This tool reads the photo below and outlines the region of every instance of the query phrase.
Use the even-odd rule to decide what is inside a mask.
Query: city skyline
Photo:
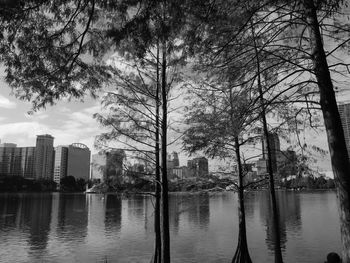
[[[0,176],[20,176],[26,179],[46,179],[51,180],[59,184],[62,178],[68,176],[72,176],[76,179],[82,178],[86,181],[90,179],[90,169],[91,151],[86,145],[79,143],[73,143],[69,145],[54,147],[54,137],[49,134],[44,134],[40,135],[37,135],[35,146],[25,147],[21,147],[14,143],[0,143]]]
[[[74,142],[86,144],[93,154],[100,151],[94,147],[95,137],[105,131],[92,116],[94,113],[102,111],[100,103],[98,99],[94,100],[88,96],[84,97],[84,102],[77,100],[70,101],[67,99],[60,101],[56,104],[40,110],[31,114],[27,114],[31,109],[31,103],[26,101],[18,100],[11,94],[11,90],[7,84],[3,79],[4,75],[3,68],[0,67],[0,84],[2,88],[0,91],[0,138],[2,142],[13,142],[22,147],[32,146],[37,134],[52,134],[55,138],[55,143],[54,147],[67,144],[66,142]],[[307,131],[306,138],[307,142],[328,151],[327,139],[324,130]],[[328,154],[326,157],[321,159],[317,157],[319,162],[314,165],[324,171],[331,171],[330,158]],[[180,163],[185,163],[189,155],[181,151],[181,145],[177,144],[169,147],[169,152],[176,150],[179,154]],[[342,92],[338,97],[338,102],[345,102],[350,101],[350,92]],[[215,169],[222,164],[220,161],[209,159],[209,165]],[[281,148],[286,148],[282,141]]]

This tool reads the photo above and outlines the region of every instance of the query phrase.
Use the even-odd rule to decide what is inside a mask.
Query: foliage
[[[309,176],[305,176],[307,177],[303,177],[299,178],[299,177],[288,180],[286,180],[280,185],[283,187],[290,189],[333,189],[335,188],[335,184],[334,179],[332,179],[326,178],[322,176],[317,177]]]
[[[61,177],[60,186],[60,190],[64,192],[72,192],[76,191],[77,187],[76,182],[76,180],[74,176],[66,176],[62,178]]]
[[[55,191],[57,186],[57,185],[54,181],[50,180],[43,179],[35,180],[27,179],[20,176],[5,176],[7,177],[2,177],[0,180],[0,192],[16,192],[23,191],[36,192]]]

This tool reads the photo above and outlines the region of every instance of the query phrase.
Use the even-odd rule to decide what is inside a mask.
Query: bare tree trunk
[[[163,263],[170,263],[170,245],[169,222],[169,216],[168,193],[168,189],[167,166],[167,89],[166,70],[167,66],[166,53],[166,42],[162,41],[162,77],[161,97],[162,105],[162,119],[161,123],[162,139],[161,151],[162,163],[162,257]]]
[[[343,249],[342,254],[343,262],[350,262],[350,164],[340,117],[337,106],[335,94],[323,45],[315,6],[313,0],[304,0],[304,7],[305,15],[310,34],[310,43],[313,65],[314,63],[314,71],[318,84],[320,95],[320,102],[327,134],[328,143],[331,159],[332,167],[337,188],[337,192],[341,227],[341,234]]]
[[[247,242],[246,229],[245,213],[244,200],[244,196],[243,175],[242,166],[240,156],[240,148],[238,139],[236,136],[235,141],[235,148],[238,170],[239,183],[238,187],[239,209],[239,234],[237,248],[234,256],[231,263],[250,263],[252,262],[249,254]]]
[[[159,157],[160,150],[160,146],[159,141],[160,137],[159,132],[160,127],[159,126],[160,121],[159,120],[159,113],[160,115],[159,108],[160,105],[159,100],[160,100],[159,95],[160,88],[159,67],[159,45],[157,42],[157,52],[156,75],[157,81],[156,86],[155,103],[156,103],[155,138],[156,143],[155,146],[155,159],[156,163],[155,188],[155,211],[154,218],[155,240],[155,249],[154,254],[153,263],[161,263],[161,229],[160,196],[161,192],[160,177],[160,155]]]
[[[277,200],[275,192],[274,180],[274,176],[272,164],[271,147],[270,143],[266,117],[266,112],[265,108],[263,92],[261,80],[261,74],[260,65],[259,52],[256,44],[255,33],[254,29],[252,24],[252,33],[253,37],[255,54],[256,58],[257,65],[258,87],[259,94],[261,107],[261,115],[263,127],[263,133],[266,140],[267,156],[268,163],[269,185],[269,189],[271,198],[273,217],[274,237],[275,259],[275,263],[283,263],[283,259],[281,249],[279,218],[279,213],[277,204]]]

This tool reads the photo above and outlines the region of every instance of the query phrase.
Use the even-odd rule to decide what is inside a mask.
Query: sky
[[[4,81],[3,74],[0,80],[0,136],[1,142],[15,143],[19,146],[35,146],[36,140],[36,135],[45,134],[51,134],[54,138],[54,146],[63,145],[67,145],[78,142],[86,144],[93,152],[94,137],[100,133],[102,129],[92,116],[95,113],[100,111],[100,107],[99,102],[88,97],[85,99],[84,103],[77,100],[73,101],[61,101],[54,105],[41,110],[32,114],[27,114],[31,109],[31,103],[17,99],[11,92],[10,88]]]

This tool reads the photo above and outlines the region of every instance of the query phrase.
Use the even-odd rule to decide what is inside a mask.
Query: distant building
[[[68,146],[59,146],[55,148],[54,176],[54,181],[59,184],[62,177],[68,176],[72,176],[76,179],[83,178],[86,182],[90,177],[90,159],[91,153],[89,149],[86,145],[79,143],[74,143]]]
[[[179,167],[179,162],[178,153],[176,152],[171,153],[173,154],[168,154],[167,157],[167,167],[168,171],[170,169],[176,168],[174,167]]]
[[[296,167],[297,165],[297,157],[295,151],[289,150],[285,151],[282,151],[278,152],[277,157],[277,171],[280,176],[285,177],[292,175],[296,175],[297,171]]]
[[[106,155],[103,153],[99,153],[97,154],[93,154],[91,158],[91,174],[90,179],[93,180],[97,180],[101,182],[105,181],[104,180],[104,176],[106,163]]]
[[[177,167],[172,169],[172,174],[176,176],[176,177],[180,179],[184,179],[190,177],[190,175],[191,175],[188,167],[186,166],[180,166],[182,167]]]
[[[268,135],[269,139],[269,143],[271,152],[271,159],[273,173],[277,171],[277,156],[279,151],[280,153],[280,143],[279,138],[277,133],[269,133]],[[263,156],[262,158],[266,160],[268,159],[267,143],[266,140],[265,135],[264,138],[262,141],[262,146]]]
[[[68,151],[68,147],[66,146],[57,146],[55,149],[54,171],[54,181],[59,184],[61,179],[62,178],[66,176],[67,176],[67,171]]]
[[[21,176],[28,179],[35,179],[35,171],[34,167],[35,161],[35,147],[16,147],[16,144],[9,143],[5,143],[0,145],[0,176]]]
[[[195,158],[191,160],[188,160],[187,165],[190,175],[192,175],[196,177],[201,176],[206,176],[209,174],[208,163],[208,159],[204,157],[198,157],[200,158]]]
[[[261,158],[257,161],[256,165],[257,169],[257,175],[259,176],[264,175],[268,173],[267,169],[268,165],[267,164],[267,160],[262,158]]]
[[[74,143],[68,146],[67,168],[67,176],[72,176],[76,178],[77,179],[81,178],[85,180],[89,180],[90,172],[90,157],[91,153],[89,149],[86,145],[79,143]]]
[[[122,180],[123,170],[123,163],[125,158],[125,154],[124,150],[118,149],[105,152],[101,152],[97,154],[92,155],[91,172],[91,180],[97,179],[103,182],[107,180],[113,180],[118,181]]]
[[[350,159],[350,103],[339,104],[338,107],[339,112],[343,129],[344,133],[345,140],[348,153],[349,161]]]
[[[13,147],[17,147],[17,145],[13,143],[2,143],[1,145],[0,143],[0,147],[8,147],[6,148]]]
[[[53,179],[54,156],[54,152],[53,143],[54,139],[55,138],[50,135],[47,134],[43,135],[39,135],[37,136],[36,145],[36,151],[35,156],[36,154],[35,163],[35,175],[36,179],[42,178],[49,179]]]

